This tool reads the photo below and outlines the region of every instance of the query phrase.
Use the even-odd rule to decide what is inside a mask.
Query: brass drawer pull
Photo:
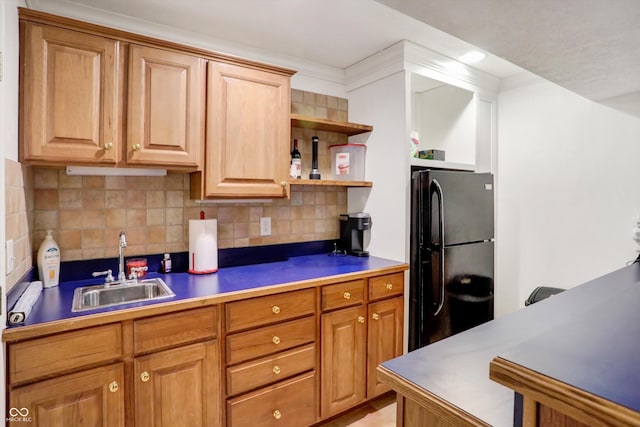
[[[278,345],[281,341],[279,337],[277,336],[273,336],[272,341],[275,345]]]
[[[140,151],[141,149],[141,144],[138,143],[133,145],[133,151]]]
[[[113,382],[109,384],[109,391],[113,393],[118,391],[119,387],[119,385],[117,381],[113,381]]]
[[[142,382],[146,382],[149,381],[150,377],[149,373],[146,371],[145,371],[141,373],[140,377]]]
[[[348,292],[344,292],[343,295],[344,299],[349,300],[351,298],[351,294]]]
[[[277,420],[279,420],[282,416],[281,412],[279,410],[275,410],[273,413],[273,417]]]
[[[375,320],[379,320],[380,317],[378,313],[373,313],[372,317],[374,321]]]
[[[363,323],[365,322],[365,318],[362,316],[358,316],[358,321],[359,323]]]
[[[279,306],[276,305],[272,307],[272,312],[275,314],[279,314],[280,312],[281,311]]]
[[[277,365],[275,365],[272,370],[275,375],[276,375],[280,374],[281,370],[281,368]]]
[[[105,150],[111,150],[113,148],[113,144],[112,142],[109,142],[105,143],[105,147],[104,145]]]
[[[393,288],[393,284],[391,283],[386,283],[386,289],[388,290],[392,290]]]

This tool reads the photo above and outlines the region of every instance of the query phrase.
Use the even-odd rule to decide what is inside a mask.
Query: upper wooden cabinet
[[[19,7],[21,40],[20,75],[20,160],[28,164],[55,165],[147,166],[194,172],[192,197],[288,197],[288,175],[290,124],[290,77],[293,71],[188,46]],[[205,171],[205,145],[207,154]]]
[[[206,157],[204,183],[204,197],[287,197],[288,186],[290,131],[290,76],[226,63],[208,62]]]
[[[119,42],[115,40],[75,31],[26,22],[21,23],[21,55],[20,68],[21,90],[20,123],[21,133],[20,160],[35,163],[55,162],[115,165],[120,159],[120,129],[121,71],[118,66]]]
[[[206,61],[199,57],[151,47],[131,45],[129,57],[129,78],[126,159],[127,164],[144,165],[199,167],[204,144],[205,72]]]

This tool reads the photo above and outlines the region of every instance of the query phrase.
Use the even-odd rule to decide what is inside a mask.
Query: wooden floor
[[[348,413],[338,418],[321,425],[321,427],[395,427],[396,423],[396,399],[395,394],[392,394]]]

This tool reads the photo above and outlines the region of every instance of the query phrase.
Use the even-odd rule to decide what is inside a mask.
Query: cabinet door
[[[288,185],[290,133],[290,78],[285,76],[229,64],[209,62],[208,67],[206,159],[205,174],[205,196],[250,197],[286,197],[288,192]]]
[[[118,57],[119,43],[114,40],[64,29],[23,22],[21,26],[22,33],[21,68],[22,101],[21,110],[21,159],[27,161],[40,162],[114,164],[119,160],[120,96],[121,89]]]
[[[322,315],[321,394],[321,418],[328,417],[356,405],[365,399],[366,387],[366,309],[363,305],[351,308],[344,309]]]
[[[178,426],[193,427],[220,426],[220,388],[218,346],[216,340],[203,343],[195,344],[136,358],[134,364],[135,423],[136,427],[148,426],[161,427],[174,427]]]
[[[403,297],[398,297],[369,304],[368,311],[368,347],[367,351],[368,355],[367,366],[367,398],[372,398],[391,389],[377,380],[376,367],[381,363],[401,355],[403,347],[403,310],[404,306]]]
[[[12,390],[9,394],[9,407],[7,414],[14,419],[9,419],[10,424],[21,425],[56,427],[83,426],[100,426],[109,427],[124,426],[124,393],[123,386],[124,380],[123,365],[119,363],[113,365],[85,371],[39,382]]]
[[[128,164],[171,166],[199,168],[204,144],[205,68],[206,63],[204,59],[189,55],[155,48],[132,45],[130,51],[127,138],[127,147],[126,158]]]

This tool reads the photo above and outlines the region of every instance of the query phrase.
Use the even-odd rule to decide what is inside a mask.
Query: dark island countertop
[[[626,408],[635,412],[640,423],[640,264],[633,264],[500,318],[382,364],[379,370],[380,379],[393,387],[398,392],[424,406],[439,404],[479,425],[512,426],[514,421],[514,391],[489,379],[490,364],[494,358],[499,357]]]
[[[147,277],[160,277],[175,292],[175,297],[153,301],[124,304],[117,306],[79,312],[71,311],[74,290],[78,287],[102,283],[102,279],[94,279],[62,283],[56,287],[44,289],[24,325],[9,327],[3,331],[3,341],[9,341],[37,336],[45,330],[49,333],[108,322],[143,315],[153,315],[183,309],[306,288],[323,284],[369,276],[403,271],[408,268],[406,263],[376,257],[332,256],[319,254],[293,257],[283,261],[223,268],[214,273],[205,275],[194,275],[186,273],[173,273],[165,274],[149,273]]]

